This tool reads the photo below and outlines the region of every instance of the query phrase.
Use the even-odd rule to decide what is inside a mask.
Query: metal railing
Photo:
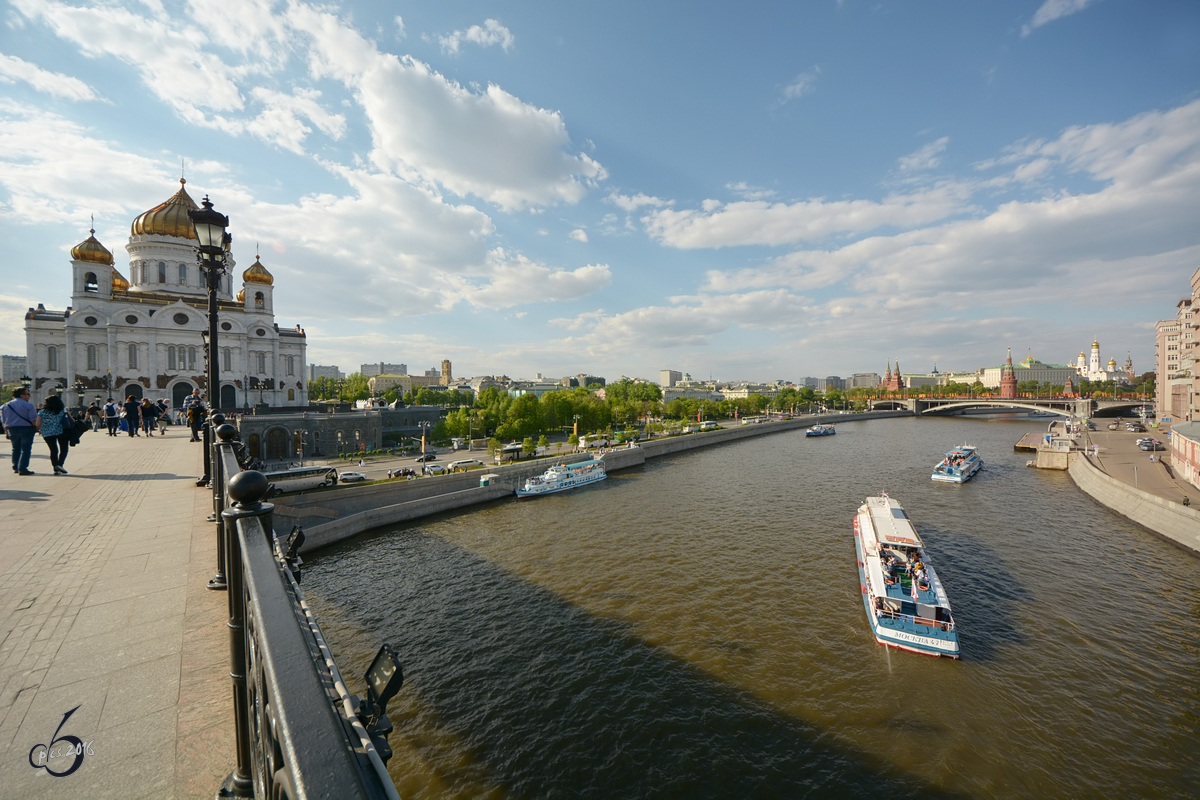
[[[907,615],[887,609],[875,608],[877,619],[890,619],[899,622],[906,622],[915,626],[920,625],[939,629],[947,632],[955,630],[955,624],[953,620],[948,621],[940,620],[933,620],[911,615]]]
[[[218,576],[227,587],[230,643],[230,676],[232,680],[237,764],[221,786],[217,797],[300,798],[399,798],[384,765],[391,753],[385,737],[391,730],[385,705],[404,679],[393,650],[385,644],[367,676],[368,689],[365,701],[349,693],[299,587],[301,562],[296,553],[304,537],[298,527],[282,542],[273,534],[273,505],[263,502],[271,487],[261,472],[240,469],[236,429],[213,416],[216,438],[210,457],[219,549]]]

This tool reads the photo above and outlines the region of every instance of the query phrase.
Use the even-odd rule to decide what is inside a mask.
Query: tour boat
[[[830,424],[822,424],[818,423],[807,430],[805,434],[808,437],[834,435],[836,434],[836,429],[834,425]]]
[[[899,503],[883,493],[877,497],[868,497],[859,509],[853,525],[859,575],[863,602],[873,635],[880,644],[923,654],[958,659],[960,655],[958,636],[947,596],[937,574],[929,563],[922,543],[915,528]]]
[[[947,452],[943,460],[936,465],[931,476],[932,480],[943,482],[963,483],[971,479],[978,470],[982,467],[983,463],[974,446],[963,445]]]
[[[599,459],[591,459],[570,464],[558,464],[553,466],[540,476],[528,478],[523,487],[516,488],[516,494],[518,498],[539,496],[563,491],[605,479],[607,477],[604,462]]]

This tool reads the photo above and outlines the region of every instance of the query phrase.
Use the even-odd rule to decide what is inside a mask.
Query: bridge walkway
[[[154,439],[107,436],[105,432],[88,432],[66,460],[69,476],[53,476],[44,441],[34,441],[33,476],[22,477],[0,469],[0,787],[4,797],[211,797],[235,762],[225,593],[204,589],[215,568],[215,527],[204,520],[211,510],[211,493],[193,486],[201,468],[201,445],[188,442],[187,432],[177,427]],[[29,764],[30,749],[50,742],[66,713],[79,706],[58,732],[91,744],[74,774],[57,778]],[[75,761],[62,752],[52,767],[60,772]]]

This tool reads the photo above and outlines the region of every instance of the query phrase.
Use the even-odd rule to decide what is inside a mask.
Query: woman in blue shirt
[[[69,437],[64,431],[64,421],[69,416],[60,397],[55,394],[50,394],[47,398],[42,409],[37,412],[41,422],[40,431],[49,448],[52,465],[56,474],[68,474],[63,465],[69,449]]]

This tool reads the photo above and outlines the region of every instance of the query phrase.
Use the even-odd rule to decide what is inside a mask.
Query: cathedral
[[[1110,358],[1106,365],[1101,365],[1100,347],[1097,339],[1093,341],[1090,358],[1085,360],[1085,354],[1081,350],[1076,362],[1075,369],[1082,379],[1094,382],[1114,381],[1118,384],[1126,384],[1131,382],[1134,378],[1132,361],[1128,354],[1124,369],[1118,369],[1117,363],[1114,358]]]
[[[197,240],[187,211],[198,209],[180,179],[181,188],[169,199],[134,219],[127,245],[130,277],[128,281],[116,268],[112,253],[92,235],[71,250],[72,283],[71,304],[65,311],[48,310],[41,303],[25,315],[26,360],[33,402],[40,402],[53,392],[62,392],[70,405],[109,397],[165,399],[177,410],[196,387],[224,410],[243,409],[261,402],[274,406],[306,407],[306,334],[300,326],[281,329],[274,321],[272,294],[274,278],[259,259],[241,273],[241,287],[235,291],[233,253],[226,251],[226,268],[217,293],[219,316],[219,391],[210,391],[206,381],[207,331],[207,288],[197,261]]]

